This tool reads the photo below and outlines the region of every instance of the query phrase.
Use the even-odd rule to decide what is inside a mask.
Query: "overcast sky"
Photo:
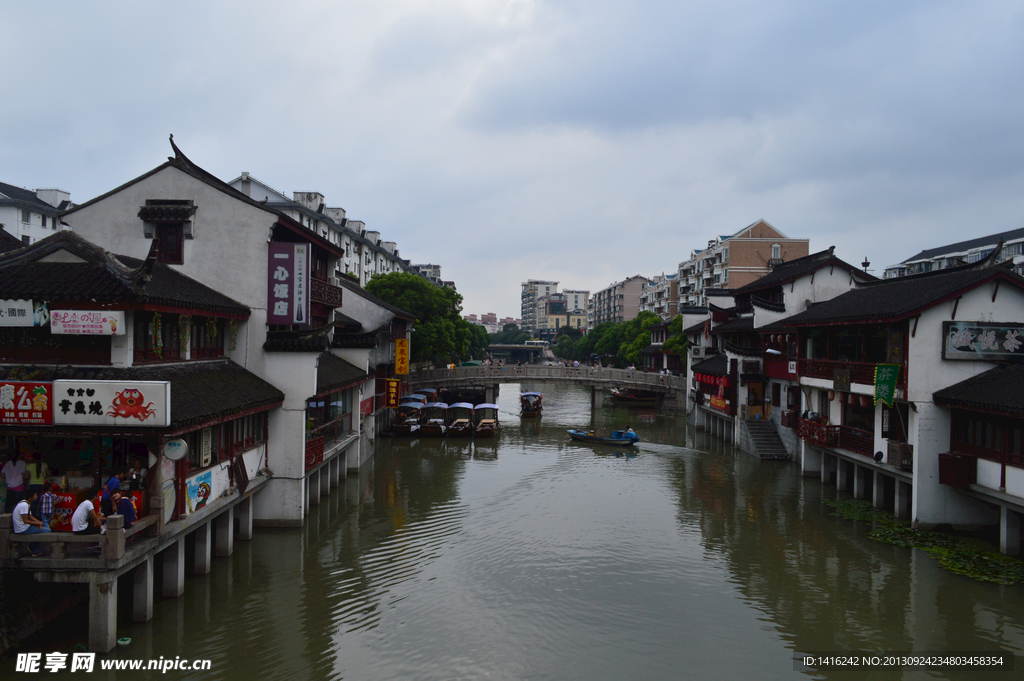
[[[812,252],[835,245],[840,258],[880,270],[929,247],[1024,226],[1024,2],[759,0],[704,2],[617,0],[450,0],[126,3],[14,2],[5,7],[0,55],[6,66],[0,120],[0,181],[31,188],[59,186],[81,203],[161,164],[169,154],[168,133],[193,161],[226,181],[245,171],[282,192],[319,191],[417,263],[438,263],[465,298],[464,312],[520,316],[520,283],[529,278],[558,280],[563,288],[597,290],[631,275],[671,273],[692,249],[762,218],[789,236],[810,238]]]

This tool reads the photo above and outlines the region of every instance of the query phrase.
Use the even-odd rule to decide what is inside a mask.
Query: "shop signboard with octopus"
[[[53,423],[60,425],[100,425],[130,427],[167,427],[170,423],[170,381],[125,381],[111,380],[97,381],[55,380],[53,384]]]

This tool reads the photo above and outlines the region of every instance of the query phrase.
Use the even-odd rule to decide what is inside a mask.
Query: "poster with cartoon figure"
[[[212,471],[207,471],[186,480],[186,514],[190,514],[203,508],[210,500],[212,492]]]

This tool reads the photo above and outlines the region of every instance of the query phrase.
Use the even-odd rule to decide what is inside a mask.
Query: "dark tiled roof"
[[[0,182],[0,205],[14,205],[32,209],[34,211],[48,215],[56,215],[61,211],[45,201],[39,199],[35,191],[22,188]]]
[[[0,227],[0,253],[4,253],[10,251],[20,249],[26,245],[16,237]]]
[[[322,395],[329,392],[351,386],[365,381],[369,376],[367,372],[328,352],[325,352],[318,357],[317,376],[317,396]]]
[[[717,325],[713,325],[712,332],[746,330],[753,329],[754,321],[753,317],[748,316],[746,317],[738,317]]]
[[[230,417],[235,414],[277,406],[283,401],[284,394],[274,386],[229,360],[220,360],[213,362],[192,362],[180,364],[125,368],[103,367],[41,366],[0,366],[0,378],[15,380],[30,380],[49,381],[61,379],[84,380],[171,381],[171,430]]]
[[[803,326],[819,324],[837,324],[873,321],[890,321],[910,317],[943,301],[948,300],[989,281],[1000,278],[1024,289],[1024,280],[1005,267],[972,267],[941,270],[927,274],[883,280],[861,286],[830,300],[815,305],[780,322],[788,326]]]
[[[900,264],[932,259],[943,255],[963,253],[972,249],[988,246],[995,246],[1000,240],[1011,241],[1024,238],[1024,228],[1018,229],[960,242],[931,249],[927,249],[905,260]]]
[[[723,354],[717,354],[707,359],[692,366],[693,373],[702,373],[721,376],[728,374],[728,358]]]
[[[245,317],[249,317],[249,308],[164,264],[113,255],[101,249],[73,232],[63,231],[25,248],[0,255],[0,299],[39,299],[63,301],[83,301],[112,304],[145,304],[172,307]],[[39,262],[45,257],[63,251],[70,253],[85,262]]]
[[[933,399],[936,404],[978,411],[995,412],[1024,418],[1024,364],[998,366],[990,370],[934,393]]]
[[[708,320],[703,320],[683,330],[683,334],[693,334],[702,332],[705,328],[706,324]]]
[[[326,334],[303,336],[293,336],[287,337],[268,333],[267,339],[263,345],[264,350],[271,352],[321,352],[329,348],[329,341]]]
[[[770,272],[764,276],[732,292],[737,296],[781,285],[795,280],[828,265],[838,266],[852,273],[858,273],[858,280],[876,280],[874,276],[863,272],[846,262],[834,256],[834,245],[828,249],[778,265]]]

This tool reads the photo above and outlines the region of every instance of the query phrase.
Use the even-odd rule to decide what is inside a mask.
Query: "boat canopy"
[[[399,403],[399,409],[409,409],[418,410],[423,408],[424,406],[422,403],[414,401]]]
[[[450,409],[460,408],[472,410],[474,407],[471,403],[462,402],[458,403],[455,403],[449,406]]]
[[[493,409],[497,411],[499,409],[498,405],[494,404],[486,403],[476,405],[475,409],[479,410],[480,409]]]
[[[411,401],[416,401],[422,403],[426,403],[426,396],[418,393],[413,393],[415,394],[405,395],[400,398],[402,402]]]
[[[425,405],[425,408],[433,408],[448,409],[449,405],[447,403],[439,402],[430,403]]]
[[[521,393],[521,396],[541,396],[541,393],[537,392],[525,392]]]

